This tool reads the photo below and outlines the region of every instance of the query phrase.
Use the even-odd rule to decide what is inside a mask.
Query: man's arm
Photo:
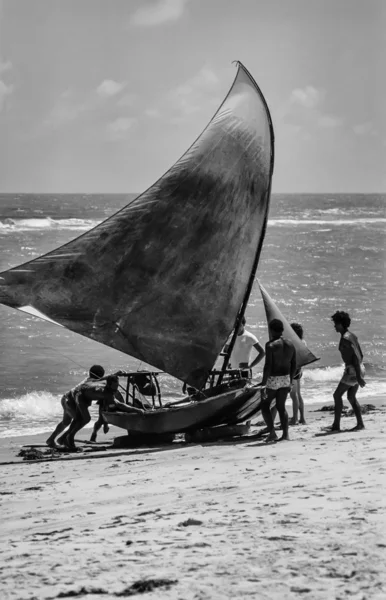
[[[269,376],[270,376],[272,367],[272,348],[270,342],[266,342],[265,353],[265,363],[263,373],[263,378],[261,384],[262,386],[266,386],[267,381]]]
[[[256,357],[253,361],[248,367],[251,369],[259,363],[263,359],[265,355],[265,351],[263,347],[261,346],[259,342],[257,342],[252,346],[255,348],[257,353],[258,353]]]
[[[117,411],[122,412],[131,413],[144,414],[145,411],[141,409],[132,406],[119,401],[115,398],[114,397],[113,402]]]
[[[290,369],[290,379],[291,385],[296,372],[296,350],[294,346],[293,348],[293,353],[291,358]]]
[[[114,395],[115,399],[121,402],[122,403],[124,403],[124,399],[120,391],[118,390],[116,391],[115,391]]]
[[[352,352],[352,363],[354,367],[358,383],[359,383],[360,387],[365,387],[366,383],[361,374],[360,365],[359,359],[358,358],[354,350]]]

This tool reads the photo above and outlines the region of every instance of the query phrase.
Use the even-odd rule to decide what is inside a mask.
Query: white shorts
[[[350,387],[352,387],[359,384],[358,383],[355,368],[353,365],[346,365],[344,371],[343,375],[340,381],[340,383],[342,383]],[[360,372],[363,379],[365,375],[365,368],[363,364],[360,364]]]
[[[266,386],[267,389],[277,390],[281,388],[291,388],[290,377],[290,375],[285,375],[283,376],[272,376],[268,377],[267,383]]]

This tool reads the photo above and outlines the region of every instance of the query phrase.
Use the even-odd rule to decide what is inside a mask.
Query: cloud
[[[378,135],[378,133],[372,121],[369,121],[359,124],[353,126],[353,131],[355,135],[360,136],[365,136],[369,135],[374,136]]]
[[[0,74],[4,72],[12,69],[12,63],[9,61],[2,62],[0,59]]]
[[[116,103],[115,99],[127,85],[126,82],[119,82],[109,79],[104,79],[99,86],[92,91],[84,93],[70,89],[62,93],[46,119],[45,125],[53,129],[57,129],[79,119],[83,115],[90,114],[96,111],[111,107],[127,105],[128,99],[128,95],[126,98],[126,104],[121,104],[125,96],[121,97]],[[131,94],[131,105],[135,97]],[[113,105],[110,104],[114,98]]]
[[[127,138],[128,132],[132,129],[136,122],[136,118],[124,117],[119,117],[113,121],[108,124],[107,128],[107,132],[108,138],[112,141],[122,140]]]
[[[123,95],[119,98],[117,102],[117,106],[121,107],[125,107],[132,106],[135,102],[137,98],[137,95],[133,93],[129,92]]]
[[[161,96],[158,100],[156,107],[147,107],[143,112],[144,117],[155,119],[162,116],[169,119],[173,122],[180,122],[190,115],[199,111],[205,106],[216,104],[217,107],[220,102],[218,97],[217,90],[219,79],[212,69],[207,66],[203,66],[196,74]]]
[[[50,112],[45,122],[46,126],[56,129],[68,124],[71,122],[76,120],[79,116],[90,108],[90,101],[86,99],[80,100],[73,90],[67,90],[61,94],[57,102]]]
[[[326,114],[319,114],[317,121],[317,125],[321,128],[328,129],[332,129],[340,126],[343,124],[343,120],[341,118],[334,116]]]
[[[11,94],[13,90],[13,85],[9,84],[9,85],[5,84],[4,81],[0,80],[0,112],[2,111],[5,106],[6,102],[7,96],[11,95]]]
[[[106,79],[98,86],[96,91],[99,96],[103,98],[113,97],[120,93],[127,85],[124,81],[120,83],[110,79]]]
[[[314,108],[321,104],[324,100],[325,96],[324,90],[319,90],[314,87],[309,85],[304,88],[299,88],[295,89],[291,92],[290,101],[293,104],[301,106],[305,108]]]
[[[178,20],[183,14],[186,5],[189,0],[158,0],[150,2],[147,1],[145,6],[142,6],[135,11],[131,17],[131,22],[133,25],[147,27],[156,26],[168,22]]]
[[[153,108],[149,108],[144,111],[144,115],[147,117],[152,118],[159,118],[161,115],[161,111],[160,113],[159,109]]]
[[[302,88],[297,88],[292,91],[284,107],[282,108],[280,116],[284,124],[296,126],[307,132],[318,130],[332,130],[342,126],[343,120],[340,116],[331,114],[326,112],[324,106],[326,98],[326,92],[311,85],[308,85]]]
[[[209,93],[211,94],[218,84],[219,80],[215,73],[207,66],[203,66],[197,74],[178,86],[168,94],[168,100],[174,109],[184,117],[200,110],[205,102]]]

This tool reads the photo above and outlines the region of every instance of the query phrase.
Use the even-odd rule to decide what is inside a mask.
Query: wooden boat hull
[[[224,415],[219,417],[216,415],[204,424],[205,427],[212,427],[220,425],[234,425],[242,423],[254,417],[261,409],[261,387],[250,387],[245,390],[243,402],[232,410],[230,410]]]
[[[245,404],[246,400],[251,395],[249,385],[239,389],[230,389],[204,400],[192,401],[187,400],[186,404],[146,411],[142,414],[118,412],[102,412],[108,423],[123,429],[133,434],[150,434],[177,433],[197,429],[212,421],[222,422],[229,413],[234,414]]]

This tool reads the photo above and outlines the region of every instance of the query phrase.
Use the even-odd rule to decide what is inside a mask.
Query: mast
[[[267,211],[262,232],[256,252],[254,260],[245,295],[236,318],[232,338],[225,356],[217,384],[220,385],[226,370],[228,367],[230,359],[236,340],[238,334],[238,330],[247,307],[256,274],[261,251],[266,231],[272,182],[272,178],[274,166],[274,132],[272,120],[268,105],[262,92],[255,80],[249,72],[240,61],[236,61],[239,67],[243,69],[250,79],[255,87],[262,101],[266,111],[268,120],[271,138],[271,154],[270,161],[269,184],[266,192],[267,206]]]

